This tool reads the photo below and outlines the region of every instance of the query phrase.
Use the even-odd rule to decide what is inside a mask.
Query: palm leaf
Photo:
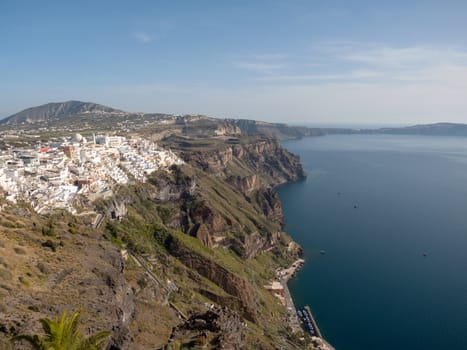
[[[44,332],[43,338],[37,335],[32,336],[28,335],[21,335],[13,338],[12,341],[18,341],[25,340],[36,350],[100,350],[106,339],[110,334],[109,332],[101,332],[94,334],[87,338],[79,331],[79,322],[80,312],[75,312],[68,320],[66,311],[62,314],[59,320],[51,320],[47,318],[38,319]]]
[[[79,346],[82,336],[78,329],[79,323],[80,312],[78,311],[73,314],[70,318],[64,325],[64,336],[66,337],[68,344],[70,344],[72,348]]]
[[[104,332],[106,331],[102,332],[101,332],[94,334],[87,338],[82,341],[77,348],[77,350],[100,350],[105,342],[107,338],[110,334],[110,332]]]
[[[46,350],[45,344],[44,343],[41,338],[37,335],[32,336],[30,335],[19,335],[12,338],[11,341],[16,342],[14,341],[19,341],[23,340],[28,342],[35,350]]]
[[[52,333],[52,325],[54,322],[47,318],[41,318],[43,319],[39,319],[40,324],[41,323],[43,330],[46,335],[46,336],[50,336]]]

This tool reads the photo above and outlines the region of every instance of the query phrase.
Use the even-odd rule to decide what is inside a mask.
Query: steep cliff
[[[154,173],[147,184],[121,189],[109,203],[124,202],[129,214],[120,222],[111,223],[114,238],[123,242],[135,252],[153,255],[155,246],[160,247],[179,263],[190,277],[184,280],[183,285],[189,280],[197,281],[190,291],[191,301],[206,298],[215,305],[223,306],[259,327],[264,327],[261,321],[264,314],[269,314],[274,320],[269,341],[258,341],[257,348],[273,348],[271,340],[278,336],[278,325],[283,326],[281,319],[284,311],[262,286],[273,276],[275,268],[288,264],[296,258],[301,249],[282,230],[283,220],[280,201],[273,187],[278,184],[303,178],[304,174],[298,158],[280,147],[279,142],[258,136],[253,138],[234,140],[173,138],[163,141],[183,157],[187,164],[180,167],[173,166],[170,173],[162,172]],[[252,335],[242,329],[236,336],[246,341],[242,344],[237,344],[238,348],[248,348]],[[195,336],[205,336],[213,341],[221,335],[208,333],[204,330]],[[150,241],[140,238],[143,230]],[[137,236],[132,232],[141,232]]]
[[[256,135],[255,136],[221,139],[188,139],[180,137],[174,137],[166,140],[166,144],[179,151],[182,158],[188,163],[207,172],[227,177],[231,176],[249,181],[254,180],[260,180],[262,186],[272,186],[289,181],[295,181],[305,177],[299,158],[281,147],[278,140]],[[248,177],[257,175],[255,179],[248,179]]]
[[[244,257],[251,257],[275,245],[281,235],[283,221],[281,205],[277,193],[273,190],[274,186],[289,181],[297,181],[305,177],[299,158],[282,148],[276,140],[257,136],[248,138],[232,140],[221,144],[216,140],[198,140],[191,142],[177,138],[169,141],[172,148],[177,150],[181,156],[191,167],[188,171],[191,175],[185,178],[186,188],[177,200],[182,200],[182,230],[194,236],[200,236],[205,242],[218,242],[233,249]],[[160,185],[160,180],[153,178],[153,183],[160,188],[167,187],[167,181]],[[179,188],[181,175],[177,175],[177,180],[172,187]],[[225,231],[229,231],[230,236],[225,236]]]
[[[10,336],[38,331],[37,319],[41,317],[55,317],[63,310],[83,309],[84,333],[90,333],[104,329],[112,332],[107,349],[141,349],[183,346],[190,347],[203,346],[208,349],[274,349],[279,346],[286,349],[300,349],[304,345],[291,334],[285,321],[286,311],[274,296],[263,287],[275,274],[276,267],[289,265],[301,251],[282,230],[283,221],[280,203],[274,187],[282,182],[301,179],[304,175],[298,158],[281,148],[279,142],[259,136],[235,139],[222,137],[205,139],[170,138],[162,141],[183,157],[187,164],[151,174],[149,182],[117,187],[112,198],[95,202],[93,210],[105,216],[100,228],[90,226],[93,217],[73,217],[60,211],[48,218],[35,214],[25,204],[21,212],[17,206],[8,205],[2,213],[0,251],[6,252],[0,271],[5,280],[0,285],[0,346],[6,347]]]

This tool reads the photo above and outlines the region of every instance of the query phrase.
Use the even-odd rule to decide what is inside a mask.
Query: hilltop
[[[269,137],[281,140],[298,138],[306,136],[312,136],[325,135],[322,129],[292,126],[281,123],[276,123],[244,119],[220,119],[197,114],[177,115],[162,113],[142,113],[126,112],[110,107],[90,102],[72,101],[51,103],[29,108],[8,117],[0,121],[0,134],[2,130],[8,135],[21,133],[23,139],[30,135],[35,137],[39,134],[48,138],[54,135],[65,132],[78,132],[84,135],[97,132],[119,132],[119,131],[144,133],[148,135],[162,135],[161,137],[176,133],[196,137],[212,137],[262,134]]]
[[[129,114],[123,111],[102,105],[94,103],[70,100],[65,102],[51,103],[25,109],[0,121],[1,124],[14,125],[23,124],[25,123],[30,124],[70,118],[70,117],[89,114],[102,115],[116,115]]]

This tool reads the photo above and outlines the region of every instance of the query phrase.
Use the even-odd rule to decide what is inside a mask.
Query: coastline
[[[277,270],[277,277],[283,289],[283,293],[284,303],[288,314],[287,321],[292,330],[292,333],[303,332],[302,323],[299,319],[293,298],[288,287],[288,283],[301,268],[304,264],[305,260],[300,258],[293,263],[289,268]],[[308,312],[317,331],[317,336],[312,336],[312,342],[314,349],[325,350],[335,350],[335,348],[327,342],[320,332],[318,325],[308,305],[304,306]]]
[[[284,295],[284,301],[286,309],[288,313],[287,320],[291,328],[293,333],[296,333],[302,331],[301,323],[297,315],[297,311],[292,297],[290,291],[288,287],[288,282],[299,270],[303,265],[306,261],[303,259],[297,259],[288,269],[282,269],[278,270],[276,274],[283,289]]]

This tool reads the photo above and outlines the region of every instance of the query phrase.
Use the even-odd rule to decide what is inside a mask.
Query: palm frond
[[[37,335],[32,335],[34,336],[28,335],[20,335],[13,337],[11,340],[12,342],[21,341],[23,340],[27,342],[36,350],[47,350],[41,338]]]
[[[19,341],[23,340],[28,342],[36,350],[101,350],[107,338],[110,334],[109,332],[99,332],[86,338],[84,336],[79,330],[79,321],[80,313],[78,310],[69,319],[64,311],[59,320],[51,320],[47,318],[43,318],[39,320],[42,326],[44,333],[43,337],[36,335],[20,335],[12,339],[12,341]]]
[[[82,341],[78,347],[77,350],[100,350],[105,342],[107,338],[110,334],[110,332],[104,332],[106,331],[102,332],[101,332],[94,334],[87,338]]]

